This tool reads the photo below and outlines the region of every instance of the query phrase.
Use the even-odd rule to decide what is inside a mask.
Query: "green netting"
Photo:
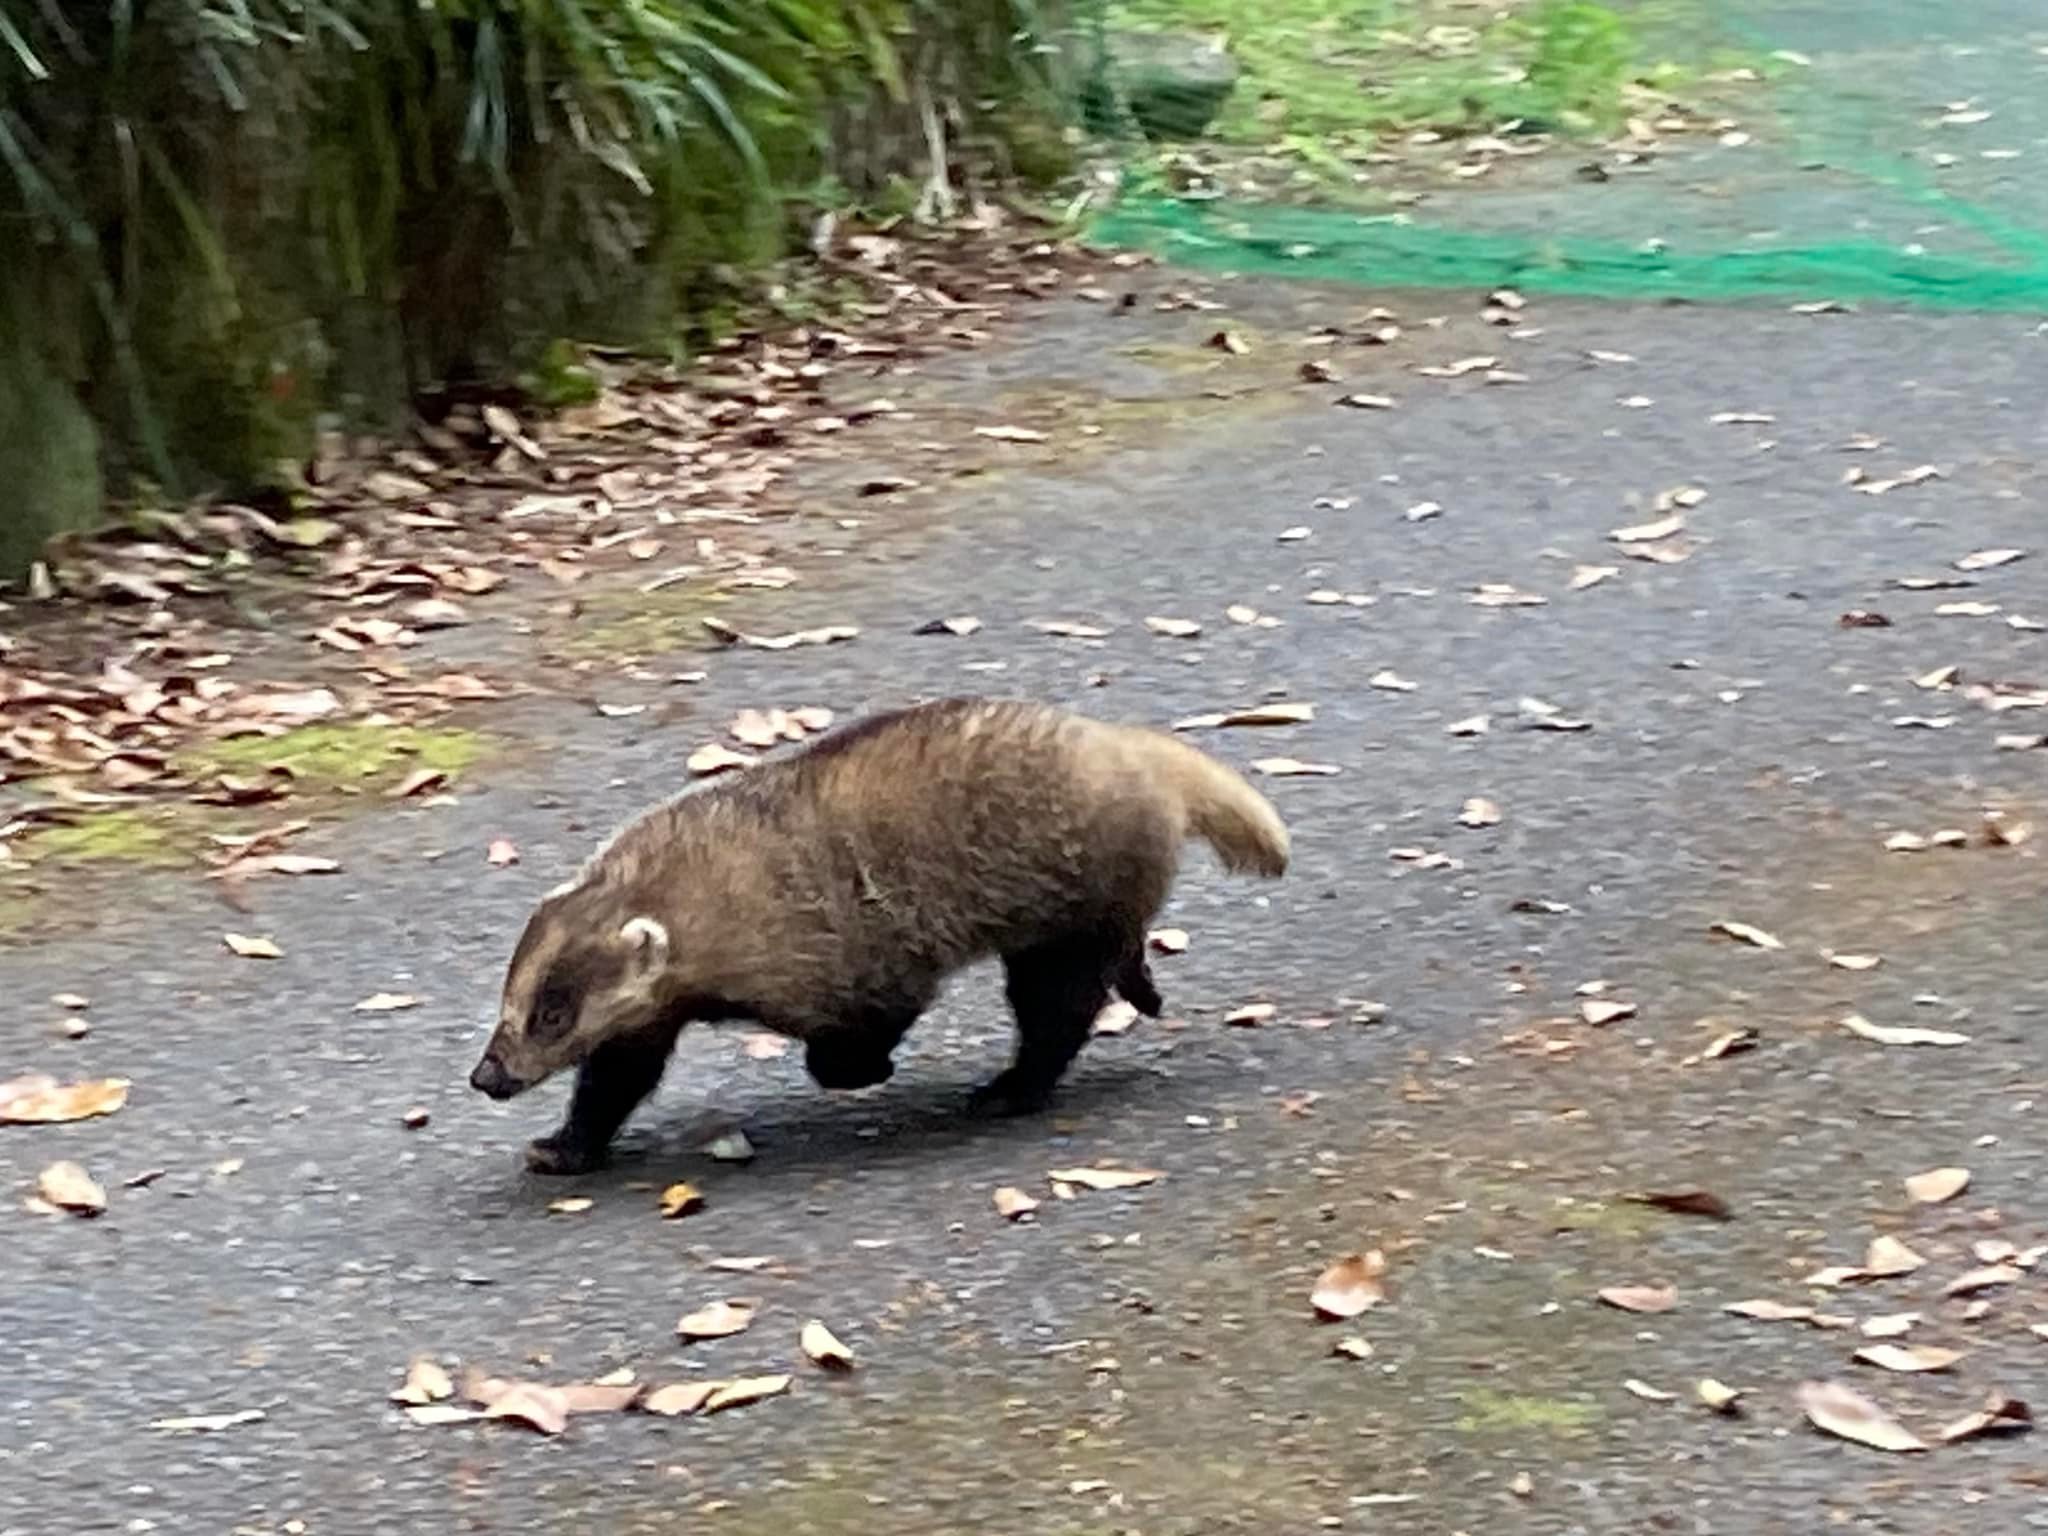
[[[1453,0],[1089,0],[1078,20],[1083,102],[1091,127],[1117,145],[1120,192],[1095,219],[1091,236],[1207,267],[1396,285],[1505,285],[1590,296],[1857,301],[1992,310],[2048,310],[2048,0],[1589,0],[1527,0],[1484,12]]]

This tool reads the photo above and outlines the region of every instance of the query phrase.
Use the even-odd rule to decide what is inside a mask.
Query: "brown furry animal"
[[[1020,1039],[1013,1065],[976,1092],[977,1102],[1013,1111],[1041,1105],[1082,1045],[1112,988],[1150,1017],[1162,1007],[1143,952],[1149,924],[1165,901],[1187,838],[1206,839],[1228,868],[1277,878],[1288,865],[1289,836],[1273,807],[1233,770],[1166,733],[1099,722],[1033,703],[958,697],[876,715],[829,733],[798,751],[695,788],[634,818],[532,913],[508,967],[499,1023],[469,1082],[492,1098],[508,1099],[573,1064],[580,1069],[565,1123],[529,1148],[529,1165],[548,1173],[596,1167],[625,1118],[656,1085],[682,1026],[692,1020],[748,1019],[806,1043],[808,1071],[826,1089],[863,1088],[891,1077],[893,1050],[954,970],[1000,955]]]

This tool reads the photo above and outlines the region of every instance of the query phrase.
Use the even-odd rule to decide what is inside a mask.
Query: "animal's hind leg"
[[[1149,1018],[1158,1018],[1163,1010],[1163,999],[1159,992],[1142,948],[1132,948],[1120,964],[1115,980],[1116,990],[1120,996],[1140,1013]]]
[[[1015,1016],[1019,1035],[1018,1053],[1010,1067],[974,1092],[975,1105],[1010,1113],[1025,1112],[1042,1106],[1089,1036],[1093,1021],[1108,998],[1111,978],[1117,974],[1122,946],[1090,937],[1036,947],[1005,957],[1007,998]]]
[[[529,1168],[543,1174],[576,1174],[604,1166],[612,1140],[629,1115],[657,1086],[677,1038],[678,1029],[661,1026],[645,1034],[611,1041],[599,1046],[579,1068],[567,1115],[559,1130],[529,1144],[526,1156]]]

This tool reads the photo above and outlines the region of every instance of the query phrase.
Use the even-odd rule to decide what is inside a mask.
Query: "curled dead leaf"
[[[1118,1190],[1148,1185],[1163,1177],[1159,1170],[1092,1167],[1075,1167],[1049,1171],[1048,1178],[1054,1183],[1071,1185],[1095,1191]]]
[[[1711,926],[1712,931],[1750,945],[1769,950],[1778,950],[1783,948],[1781,941],[1767,931],[1746,923],[1725,920],[1714,922]]]
[[[678,1335],[690,1341],[734,1336],[748,1328],[754,1319],[757,1309],[753,1303],[721,1300],[709,1303],[681,1317],[675,1327]]]
[[[1582,1000],[1579,1011],[1582,1018],[1588,1025],[1599,1027],[1636,1016],[1637,1004],[1624,1001],[1594,997]]]
[[[2014,1284],[2021,1280],[2024,1272],[2014,1265],[2002,1263],[1984,1266],[1967,1272],[1957,1277],[1944,1286],[1942,1293],[1945,1298],[1972,1295],[1984,1290]]]
[[[1713,1378],[1702,1378],[1696,1384],[1695,1395],[1702,1404],[1714,1412],[1731,1415],[1739,1411],[1739,1402],[1743,1394],[1741,1389],[1733,1388]]]
[[[739,1378],[719,1383],[704,1401],[701,1410],[705,1415],[729,1408],[743,1406],[785,1393],[790,1386],[792,1378],[786,1374]]]
[[[1279,702],[1236,710],[1190,716],[1174,722],[1173,729],[1181,731],[1210,728],[1281,726],[1311,722],[1315,716],[1315,705],[1308,703]]]
[[[685,765],[690,773],[702,778],[746,767],[758,760],[750,754],[735,751],[719,743],[712,743],[698,748],[688,755]]]
[[[1983,1407],[1948,1424],[1939,1431],[1939,1437],[1943,1443],[1952,1443],[1989,1433],[2009,1433],[2030,1431],[2033,1427],[2032,1412],[2025,1402],[1995,1390],[1987,1396]]]
[[[1343,772],[1338,765],[1310,762],[1288,757],[1268,757],[1254,760],[1250,765],[1254,771],[1268,777],[1320,777],[1335,776]]]
[[[560,1390],[537,1382],[500,1383],[484,1407],[484,1418],[501,1419],[523,1424],[545,1435],[557,1436],[566,1429],[569,1410],[568,1402]]]
[[[1913,1272],[1925,1266],[1927,1260],[1900,1240],[1888,1234],[1881,1234],[1871,1239],[1863,1268],[1865,1274],[1874,1278],[1892,1278]]]
[[[454,1395],[455,1386],[446,1370],[428,1356],[418,1356],[410,1362],[403,1383],[390,1394],[390,1402],[416,1407],[445,1401]]]
[[[61,1083],[47,1074],[30,1073],[0,1082],[0,1123],[29,1124],[67,1123],[115,1113],[125,1105],[131,1084],[124,1078],[110,1078]]]
[[[1935,1346],[1909,1346],[1881,1343],[1858,1348],[1853,1357],[1856,1361],[1871,1364],[1893,1373],[1916,1373],[1945,1371],[1963,1358],[1964,1352]]]
[[[1190,941],[1188,933],[1184,930],[1173,928],[1162,928],[1151,931],[1148,937],[1148,943],[1156,951],[1163,954],[1179,954],[1187,951]]]
[[[105,1210],[107,1201],[104,1189],[79,1163],[64,1159],[45,1167],[37,1177],[36,1196],[51,1207],[85,1217],[97,1216]]]
[[[550,1213],[570,1215],[581,1214],[594,1208],[595,1200],[589,1197],[572,1196],[557,1198],[549,1201],[546,1208]]]
[[[1598,1299],[1608,1305],[1632,1313],[1655,1314],[1669,1311],[1676,1307],[1678,1296],[1674,1286],[1654,1286],[1630,1285],[1603,1288],[1598,1293]]]
[[[1358,1316],[1384,1300],[1384,1289],[1381,1282],[1386,1266],[1383,1253],[1376,1249],[1342,1257],[1323,1271],[1313,1286],[1310,1299],[1313,1310],[1323,1320],[1342,1320]]]
[[[1860,1015],[1852,1013],[1843,1017],[1841,1024],[1852,1034],[1887,1046],[1952,1046],[1968,1043],[1971,1037],[1957,1032],[1909,1026],[1901,1027],[1875,1025]]]
[[[820,1321],[814,1319],[805,1323],[800,1333],[800,1345],[807,1357],[824,1369],[836,1371],[850,1371],[856,1365],[851,1351]]]
[[[1872,1448],[1894,1452],[1926,1451],[1927,1446],[1869,1399],[1844,1384],[1828,1381],[1807,1381],[1798,1388],[1798,1400],[1809,1421],[1825,1432]]]
[[[493,867],[507,867],[519,862],[520,854],[516,844],[509,840],[500,838],[494,840],[488,845],[486,853],[486,863]]]
[[[701,1209],[704,1203],[702,1194],[694,1185],[687,1182],[676,1182],[663,1189],[659,1198],[660,1215],[665,1219],[676,1219]]]
[[[1483,797],[1474,797],[1466,799],[1457,818],[1460,824],[1470,828],[1482,828],[1497,825],[1502,821],[1502,811],[1496,803]]]
[[[1705,1189],[1687,1189],[1674,1191],[1632,1194],[1625,1197],[1631,1202],[1650,1206],[1679,1214],[1699,1215],[1719,1220],[1732,1220],[1732,1210],[1722,1198]]]
[[[252,936],[226,931],[222,936],[224,945],[234,954],[241,958],[281,959],[284,951],[268,936]]]
[[[1903,1181],[1906,1192],[1915,1203],[1932,1204],[1943,1203],[1962,1193],[1970,1184],[1971,1176],[1969,1169],[1958,1167],[1943,1167],[1910,1176]]]
[[[1636,1378],[1628,1378],[1623,1383],[1624,1390],[1642,1400],[1656,1402],[1670,1402],[1675,1400],[1676,1395],[1668,1391],[1657,1388]]]
[[[1016,1221],[1039,1208],[1041,1202],[1021,1189],[1011,1186],[1002,1186],[993,1191],[992,1201],[997,1212],[1007,1220]]]
[[[687,1416],[697,1413],[712,1395],[727,1384],[722,1381],[713,1380],[678,1383],[658,1388],[642,1397],[638,1406],[644,1411],[667,1417]]]

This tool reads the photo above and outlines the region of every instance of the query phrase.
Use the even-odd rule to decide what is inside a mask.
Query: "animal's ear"
[[[665,967],[669,951],[669,935],[664,925],[654,918],[645,915],[632,917],[620,928],[620,937],[628,947],[630,968],[639,975],[650,975]]]

